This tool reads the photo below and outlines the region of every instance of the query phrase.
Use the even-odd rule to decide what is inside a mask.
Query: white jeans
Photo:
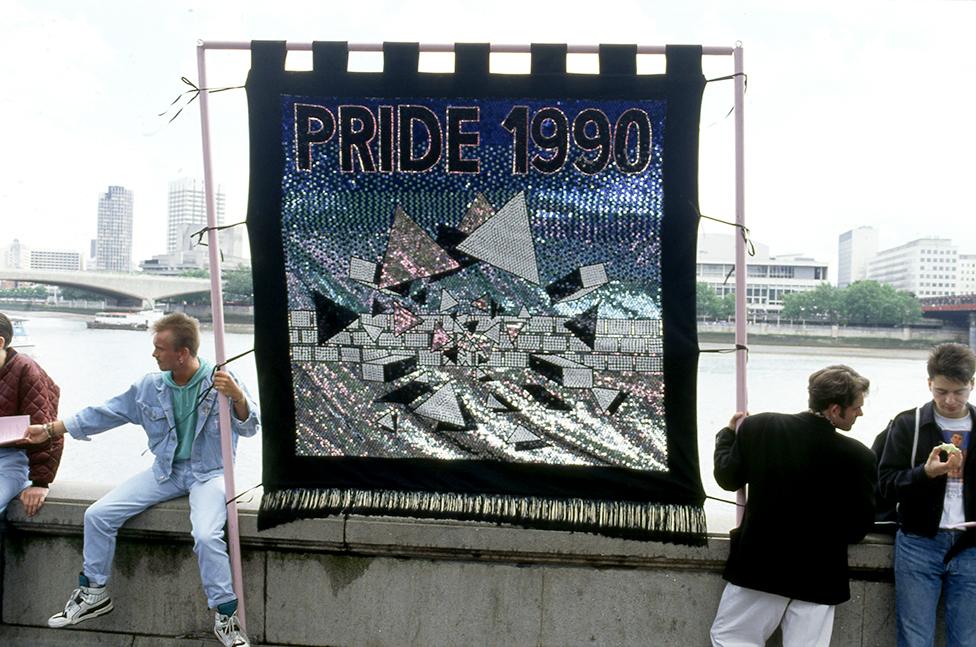
[[[211,609],[235,599],[224,531],[226,512],[223,477],[219,476],[204,482],[196,480],[187,461],[174,463],[172,477],[158,483],[151,469],[131,477],[89,507],[84,516],[84,574],[93,585],[101,586],[107,584],[112,566],[118,529],[129,519],[155,504],[188,494],[192,534],[204,591]]]
[[[778,625],[782,627],[783,647],[828,647],[831,637],[835,606],[806,602],[742,587],[728,583],[723,593],[716,616],[710,632],[713,647],[763,647]]]
[[[0,449],[0,517],[2,517],[9,502],[31,484],[28,478],[29,464],[25,450],[5,447]]]

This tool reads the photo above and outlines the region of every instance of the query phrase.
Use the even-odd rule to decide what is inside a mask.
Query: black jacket
[[[944,442],[942,434],[934,419],[934,404],[930,402],[921,407],[919,413],[919,437],[915,455],[911,456],[914,436],[915,408],[897,414],[892,424],[879,466],[879,482],[882,494],[897,501],[899,524],[904,531],[932,538],[938,531],[942,513],[947,479],[945,475],[931,479],[924,473],[924,465],[933,448]],[[965,517],[967,521],[976,520],[976,451],[969,450],[963,468],[963,496]],[[976,408],[968,404],[970,416],[976,431]],[[976,531],[965,532],[968,544],[976,540]]]
[[[714,474],[718,484],[730,491],[749,485],[742,525],[731,533],[730,553],[723,577],[735,585],[820,604],[838,604],[850,598],[846,545],[860,541],[873,524],[876,462],[870,450],[858,441],[840,434],[824,419],[806,411],[795,415],[768,413],[747,417],[737,433],[723,428],[716,438]]]

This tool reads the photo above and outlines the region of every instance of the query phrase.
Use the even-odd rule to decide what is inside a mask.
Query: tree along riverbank
[[[749,322],[746,329],[750,345],[771,345],[797,347],[819,347],[835,349],[839,347],[888,349],[928,349],[937,344],[947,342],[969,343],[969,331],[967,327],[949,325],[933,320],[925,320],[916,324],[899,326],[853,325],[783,321],[779,322]],[[699,342],[734,344],[735,323],[731,322],[700,322],[698,324]]]
[[[879,349],[912,349],[927,350],[938,343],[953,342],[969,343],[968,329],[949,326],[925,325],[890,327],[863,327],[802,323],[751,323],[746,327],[750,346],[771,346],[797,348],[810,347],[827,349],[848,348]],[[86,317],[94,314],[94,309],[65,307],[60,304],[49,304],[17,302],[0,302],[0,312],[12,312],[29,313],[35,316],[60,315]],[[698,322],[698,339],[701,344],[734,345],[734,324],[729,322]],[[246,334],[253,333],[253,306],[232,306],[225,306],[225,331]],[[209,306],[187,305],[174,308],[198,318],[205,329],[213,329]]]

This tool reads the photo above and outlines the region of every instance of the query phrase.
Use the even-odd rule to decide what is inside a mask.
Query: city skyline
[[[19,153],[0,160],[7,181],[0,189],[0,209],[14,225],[8,233],[37,247],[63,248],[94,237],[94,225],[81,217],[96,200],[98,188],[117,183],[132,189],[138,201],[133,234],[133,257],[142,260],[164,250],[167,182],[174,177],[202,175],[199,114],[195,102],[170,123],[170,101],[186,88],[179,77],[196,78],[195,45],[198,38],[246,41],[252,39],[455,42],[692,43],[730,46],[742,40],[748,81],[745,106],[746,222],[755,236],[782,252],[806,251],[836,267],[836,237],[853,222],[884,227],[878,247],[927,236],[951,236],[963,250],[976,250],[969,151],[976,147],[976,86],[957,82],[968,74],[968,27],[976,16],[976,2],[849,3],[825,2],[784,5],[770,1],[665,3],[610,0],[602,6],[608,16],[627,16],[627,20],[578,21],[549,7],[499,0],[492,14],[477,21],[430,21],[428,14],[463,14],[464,2],[416,4],[379,1],[372,21],[362,21],[357,8],[292,1],[272,9],[255,2],[173,2],[155,9],[154,21],[146,21],[139,5],[110,0],[100,4],[13,0],[0,27],[0,51],[26,64],[10,66],[9,86],[31,88],[31,96],[9,92],[0,99],[4,142]],[[728,80],[706,85],[701,124],[701,209],[704,214],[728,220],[733,218],[732,91]],[[245,92],[237,89],[211,95],[211,121],[215,180],[225,188],[229,223],[245,219],[248,161]],[[248,52],[208,53],[209,86],[238,87],[246,81]],[[732,73],[729,57],[704,57],[706,78],[717,79]],[[377,56],[352,55],[355,69],[378,69]],[[309,52],[290,53],[289,67],[309,66]],[[451,62],[424,56],[421,64],[449,70]],[[592,59],[570,59],[572,69],[594,70]],[[705,221],[706,232],[717,233],[727,226]],[[660,57],[641,69],[661,69]],[[65,108],[65,97],[85,97]]]
[[[166,198],[168,214],[164,219],[167,236],[157,241],[156,251],[144,256],[132,255],[132,271],[139,271],[139,264],[150,259],[175,252],[194,250],[195,244],[188,235],[206,224],[199,219],[206,215],[199,213],[204,180],[192,177],[180,177],[166,182],[169,192]],[[904,239],[893,239],[891,232],[885,232],[883,226],[855,224],[835,234],[833,238],[835,251],[842,236],[862,230],[873,230],[875,238],[885,237],[889,244],[881,245],[875,240],[872,255],[884,252],[922,240],[931,239],[947,239],[957,248],[960,255],[976,255],[976,242],[966,249],[951,235],[941,232]],[[827,264],[829,282],[836,285],[842,282],[842,259],[826,250],[811,250],[793,247],[786,249],[774,249],[751,231],[752,239],[767,248],[772,257],[802,257]],[[0,240],[0,244],[6,251],[15,241],[29,252],[33,251],[78,253],[82,259],[92,260],[88,245],[97,241],[97,235],[81,244],[56,247],[35,244],[26,237],[15,235],[17,222],[8,229],[6,240]],[[236,257],[247,256],[246,237],[240,241],[233,230],[224,230],[222,245],[225,255],[229,253]],[[224,207],[227,197],[218,183],[216,196],[218,224],[225,224]],[[727,233],[721,230],[708,230],[701,228],[699,237]],[[91,218],[97,229],[98,213],[96,208]],[[138,210],[133,210],[133,223],[138,219]],[[111,185],[107,189],[126,189],[122,186]],[[187,238],[181,245],[177,239]],[[174,204],[174,195],[181,195]]]

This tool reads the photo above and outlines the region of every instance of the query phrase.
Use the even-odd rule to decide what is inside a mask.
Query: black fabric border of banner
[[[488,44],[457,44],[454,74],[420,74],[418,43],[384,43],[384,73],[347,72],[348,48],[345,42],[314,42],[312,72],[284,71],[286,48],[283,41],[254,41],[251,48],[252,66],[246,83],[250,123],[250,184],[247,222],[251,245],[255,311],[255,350],[262,407],[264,496],[258,520],[260,529],[301,518],[359,509],[347,507],[282,505],[284,501],[326,494],[335,490],[422,492],[477,497],[498,495],[516,497],[631,502],[638,506],[659,505],[697,510],[700,520],[681,529],[621,532],[589,523],[579,528],[602,533],[698,543],[704,540],[703,492],[698,463],[696,409],[698,348],[695,321],[695,277],[698,135],[703,79],[700,46],[667,46],[667,75],[636,75],[636,46],[600,45],[600,75],[566,74],[566,45],[533,45],[530,75],[490,74]],[[665,408],[668,448],[668,473],[652,473],[617,467],[565,466],[490,461],[296,456],[295,451],[295,417],[287,322],[287,294],[280,223],[282,151],[280,141],[281,94],[316,96],[402,96],[508,98],[666,99],[664,209],[662,259]],[[576,527],[513,516],[490,520],[509,520],[535,527]],[[403,510],[402,514],[466,518],[472,515]]]

